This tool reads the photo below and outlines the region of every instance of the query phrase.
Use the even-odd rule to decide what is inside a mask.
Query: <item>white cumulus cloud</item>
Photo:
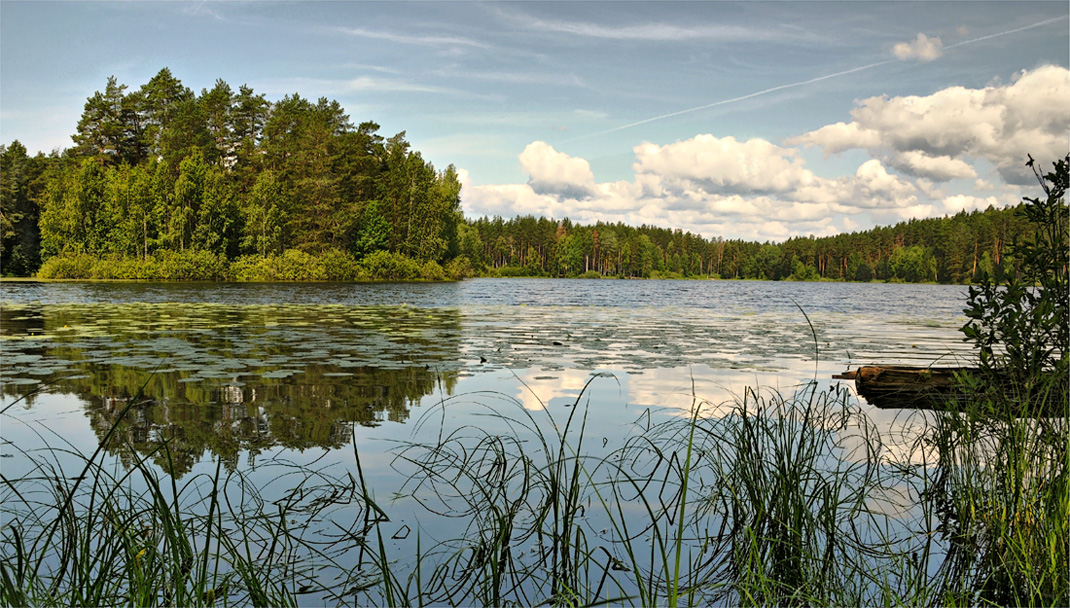
[[[958,178],[976,178],[977,174],[974,168],[963,160],[944,156],[931,156],[921,151],[910,150],[896,155],[891,160],[892,166],[901,171],[930,179],[937,182],[943,182]]]
[[[1046,165],[1067,153],[1070,121],[1070,71],[1063,67],[1045,66],[1017,74],[1008,85],[995,80],[985,88],[949,87],[924,96],[874,97],[857,101],[848,121],[835,122],[778,143],[759,138],[744,140],[706,133],[668,144],[644,142],[634,147],[631,178],[599,183],[587,159],[559,151],[545,141],[532,141],[517,157],[529,180],[523,184],[474,185],[462,171],[462,201],[468,215],[538,215],[554,218],[568,217],[580,223],[606,222],[679,228],[708,236],[764,240],[811,234],[820,236],[916,218],[1014,203],[1022,194],[1019,184],[1036,185],[1024,164],[1027,153]],[[833,176],[819,175],[806,166],[801,146],[818,146],[828,155],[859,149],[869,155],[852,168]]]
[[[984,210],[991,206],[997,207],[1001,206],[999,201],[995,196],[981,197],[960,194],[947,197],[942,201],[943,206],[947,213],[952,214],[962,211]]]
[[[878,147],[881,142],[881,135],[879,131],[863,128],[856,122],[847,123],[838,122],[799,136],[788,138],[784,141],[788,145],[794,145],[803,144],[823,147],[826,156],[855,148],[867,148]]]
[[[889,155],[892,166],[910,174],[936,180],[958,177],[972,177],[962,157],[983,159],[994,165],[1005,182],[1016,184],[1029,184],[1033,177],[1023,165],[1027,155],[1048,162],[1066,155],[1070,120],[1070,71],[1062,67],[1049,65],[1021,73],[1013,83],[974,89],[959,86],[946,88],[927,96],[875,97],[862,100],[852,112],[853,122],[827,126],[787,140],[788,145],[802,144],[820,146],[829,154],[855,148],[864,149],[876,156]]]
[[[730,137],[700,136],[663,146],[646,142],[634,148],[633,181],[596,182],[587,160],[564,153],[543,142],[530,143],[518,157],[530,177],[526,184],[472,185],[466,172],[460,172],[465,213],[477,216],[539,215],[552,218],[568,217],[580,223],[606,222],[679,228],[710,236],[764,240],[807,234],[822,235],[837,233],[845,215],[867,215],[894,222],[912,212],[931,212],[931,207],[919,203],[917,187],[890,171],[876,158],[863,163],[853,174],[833,179],[817,177],[806,167],[796,151],[758,138],[742,142]]]
[[[741,193],[784,192],[813,181],[814,177],[797,156],[797,150],[777,146],[765,140],[757,138],[742,142],[730,137],[718,138],[707,133],[690,139],[663,146],[645,142],[635,148],[636,161],[632,166],[637,174],[655,174],[665,182],[684,189],[698,189],[712,193]]]
[[[914,41],[910,42],[901,42],[894,45],[892,52],[899,60],[916,60],[924,62],[932,61],[943,55],[944,48],[940,38],[936,37],[930,38],[923,33],[919,33]]]
[[[589,164],[585,159],[572,157],[556,150],[546,142],[536,141],[528,145],[519,156],[520,164],[530,177],[528,183],[535,192],[541,194],[560,194],[567,198],[580,199],[590,197],[595,189],[594,177]]]

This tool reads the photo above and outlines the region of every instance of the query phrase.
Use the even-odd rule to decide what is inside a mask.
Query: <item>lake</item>
[[[598,382],[615,395],[594,416],[620,423],[640,409],[687,407],[692,393],[714,402],[730,399],[749,386],[789,387],[866,363],[951,364],[968,355],[960,335],[964,286],[829,283],[478,279],[446,284],[279,284],[3,283],[0,319],[4,363],[0,386],[5,404],[40,386],[45,394],[25,400],[25,412],[9,422],[57,418],[49,408],[60,408],[67,440],[92,446],[112,410],[142,389],[155,402],[139,411],[138,446],[166,425],[190,426],[188,453],[181,454],[184,471],[213,453],[229,457],[275,445],[295,449],[347,446],[354,432],[370,439],[398,438],[412,431],[406,424],[427,405],[451,396],[497,390],[533,410],[573,400],[594,372],[614,378]]]
[[[102,462],[119,473],[140,459],[180,483],[198,483],[220,467],[260,490],[269,502],[308,482],[310,469],[336,480],[354,477],[358,457],[362,480],[389,514],[387,549],[403,552],[419,537],[424,547],[463,535],[468,523],[451,502],[462,488],[427,492],[428,445],[443,445],[443,437],[512,437],[520,446],[537,444],[542,433],[567,433],[599,459],[622,453],[636,433],[673,420],[686,420],[700,401],[708,417],[744,398],[750,386],[765,394],[790,394],[809,386],[832,389],[831,375],[862,364],[955,365],[970,356],[958,330],[964,322],[965,287],[936,285],[706,281],[477,279],[443,284],[0,283],[0,393],[3,475],[8,479],[29,479],[40,473],[42,449],[57,470],[73,470],[109,436]],[[861,409],[888,437],[886,449],[911,451],[913,414],[867,407]],[[613,517],[592,515],[586,525],[593,537],[609,534]],[[331,513],[347,513],[357,501],[336,500]],[[316,573],[306,573],[309,590],[320,589]],[[311,521],[308,534],[333,538]],[[339,597],[321,591],[320,602],[337,603]],[[447,516],[443,524],[426,510]],[[347,564],[357,557],[331,557]]]

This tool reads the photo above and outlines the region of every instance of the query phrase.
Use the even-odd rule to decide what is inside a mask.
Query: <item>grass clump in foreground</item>
[[[151,465],[152,454],[136,457],[128,469],[106,464],[105,446],[121,440],[113,428],[90,456],[60,446],[33,453],[14,448],[31,467],[20,479],[1,475],[3,515],[0,557],[0,604],[7,606],[196,606],[227,605],[296,606],[315,578],[313,566],[332,562],[349,548],[339,538],[352,537],[351,528],[366,525],[361,518],[339,518],[339,513],[367,513],[351,477],[333,478],[316,469],[275,462],[277,481],[288,490],[272,502],[264,498],[266,490],[239,472],[224,471],[219,459],[213,474],[196,476],[180,484]],[[315,521],[349,521],[348,527],[310,539],[308,531]],[[167,442],[163,443],[163,461],[170,462]],[[119,419],[137,403],[133,398]]]
[[[717,405],[694,399],[690,416],[654,422],[647,415],[635,421],[625,442],[610,450],[591,432],[586,389],[570,407],[531,411],[504,395],[484,394],[449,399],[423,416],[419,429],[431,439],[401,445],[394,466],[408,478],[402,491],[424,509],[408,541],[397,544],[396,506],[376,502],[356,458],[349,470],[316,469],[277,461],[265,465],[286,489],[277,495],[255,485],[256,469],[240,474],[220,467],[180,484],[140,459],[124,472],[104,466],[101,451],[85,457],[63,450],[21,454],[35,463],[32,473],[18,479],[5,478],[0,600],[6,605],[567,605],[849,605],[996,604],[1065,605],[1070,598],[1067,571],[1066,419],[1010,419],[997,422],[968,414],[936,414],[909,453],[896,453],[846,391],[809,384],[789,396],[751,389],[733,403]],[[485,411],[487,424],[451,426],[445,411],[470,398]],[[73,476],[67,463],[76,457],[83,465]]]

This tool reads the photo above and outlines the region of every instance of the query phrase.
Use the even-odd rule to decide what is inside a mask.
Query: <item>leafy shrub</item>
[[[272,265],[270,259],[275,256],[268,257],[252,255],[248,255],[239,257],[231,262],[228,273],[228,278],[235,281],[244,282],[261,282],[273,280],[273,274]]]
[[[381,251],[371,254],[358,263],[353,256],[343,250],[331,249],[317,255],[291,248],[280,255],[244,255],[229,263],[223,255],[201,250],[174,251],[162,250],[145,259],[108,255],[101,257],[79,253],[66,253],[47,259],[36,276],[43,279],[91,279],[208,281],[231,280],[240,282],[381,280],[386,281],[411,281],[420,280],[439,281],[464,278],[470,270],[466,258],[453,259],[445,269],[435,261],[420,263],[400,254]]]
[[[1070,488],[1067,423],[1070,358],[1067,335],[1070,323],[1068,258],[1070,254],[1070,211],[1064,198],[1070,177],[1070,155],[1055,163],[1055,171],[1043,176],[1033,168],[1047,198],[1028,198],[1018,212],[1034,227],[1033,235],[1010,247],[1021,266],[998,283],[983,275],[980,285],[969,287],[966,325],[961,329],[977,350],[979,371],[962,375],[961,386],[968,396],[954,411],[940,415],[924,440],[927,448],[936,448],[938,463],[925,491],[939,520],[938,530],[949,548],[940,575],[949,592],[945,601],[1002,605],[1067,605],[1070,600]]]
[[[64,253],[47,259],[42,265],[37,274],[38,278],[47,279],[89,278],[96,258],[88,254],[70,253]]]
[[[420,270],[420,278],[425,280],[434,281],[443,281],[447,278],[445,272],[441,266],[435,260],[429,260],[423,264]]]
[[[355,258],[348,253],[339,249],[330,249],[320,254],[319,258],[322,264],[324,270],[325,278],[332,281],[350,281],[357,277],[358,273],[358,264]]]
[[[372,280],[397,281],[409,281],[421,278],[423,268],[416,262],[401,254],[380,250],[366,256],[360,261],[361,278]]]
[[[1043,385],[1051,381],[1058,382],[1058,392],[1065,395],[1070,367],[1070,281],[1068,274],[1070,259],[1070,211],[1065,200],[1065,193],[1070,181],[1070,154],[1065,159],[1057,161],[1053,172],[1043,176],[1034,168],[1046,199],[1027,198],[1018,213],[1035,227],[1034,235],[1022,242],[1011,243],[1011,254],[1020,261],[1018,272],[1007,275],[1001,286],[984,275],[979,285],[970,287],[966,315],[970,321],[961,329],[978,350],[979,362],[984,373],[1011,383],[1011,388],[1023,396],[1051,388]]]
[[[156,252],[153,256],[156,265],[155,276],[145,278],[172,280],[183,280],[210,281],[221,280],[226,276],[227,262],[223,255],[202,250],[172,251],[164,250]]]
[[[468,257],[464,256],[459,256],[448,261],[444,269],[447,278],[454,280],[460,280],[471,275],[472,271],[471,265]]]
[[[319,281],[326,280],[326,271],[321,260],[308,253],[294,249],[287,249],[277,260],[275,268],[276,280],[287,281],[299,281],[304,280]]]
[[[245,282],[300,281],[322,281],[326,280],[347,281],[358,277],[359,271],[356,260],[346,252],[336,249],[330,249],[318,255],[314,255],[291,248],[280,255],[261,256],[253,255],[239,257],[231,263],[229,275],[233,280]]]
[[[129,280],[221,280],[226,276],[228,264],[223,255],[201,250],[173,251],[162,250],[145,259],[110,255],[99,257],[82,253],[66,253],[47,259],[36,276],[43,279],[106,279]]]

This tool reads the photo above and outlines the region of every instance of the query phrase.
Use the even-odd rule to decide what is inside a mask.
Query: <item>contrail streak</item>
[[[979,37],[949,45],[944,48],[954,48],[1006,35],[1023,31],[1067,19],[1066,17],[1058,17],[1002,32]]]
[[[756,97],[781,90],[797,87],[861,71],[886,64],[891,63],[891,59],[835,73],[829,74],[798,82],[776,86],[748,94],[666,114],[638,121],[576,138],[602,135],[630,128],[644,124],[680,115],[740,101]]]
[[[677,116],[737,102],[779,91],[806,85],[893,63],[896,60],[886,60],[797,82],[777,86],[740,96],[657,116],[596,132],[567,139],[569,141],[608,134],[653,122]],[[1067,19],[1064,17],[1057,17],[1028,25],[963,41],[944,47],[950,49],[1019,32]]]

